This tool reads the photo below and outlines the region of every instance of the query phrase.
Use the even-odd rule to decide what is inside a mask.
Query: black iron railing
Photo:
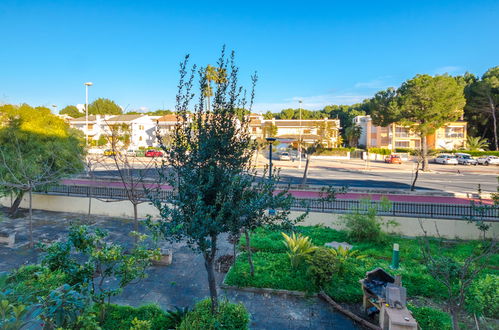
[[[395,201],[388,204],[373,200],[359,200],[337,199],[332,201],[320,199],[304,199],[296,198],[292,206],[294,210],[304,210],[308,209],[313,212],[332,213],[340,213],[352,211],[366,212],[371,208],[375,208],[378,214],[383,215],[434,218],[464,219],[471,217],[495,221],[499,221],[499,207],[495,206],[488,206],[482,207],[478,205],[464,204],[423,203],[413,202],[405,202]],[[127,191],[120,187],[101,187],[77,185],[55,185],[37,192],[52,195],[61,195],[81,197],[91,197],[110,200],[127,200]],[[152,194],[161,200],[166,200],[171,197],[173,191],[163,190],[153,190]],[[148,194],[143,190],[136,189],[135,196],[145,201],[149,200]]]

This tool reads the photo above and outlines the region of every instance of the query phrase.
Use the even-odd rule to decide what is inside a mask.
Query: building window
[[[311,133],[311,129],[304,129],[303,133],[306,134],[310,134]]]
[[[408,137],[409,135],[409,130],[407,128],[403,127],[396,127],[395,132],[397,137]]]
[[[143,140],[142,136],[139,136],[139,141],[142,141]]]
[[[446,127],[445,130],[445,137],[448,138],[463,138],[464,136],[464,127]]]
[[[88,130],[93,130],[94,126],[94,124],[88,124]]]
[[[144,126],[143,125],[139,125],[139,130],[144,130]]]
[[[408,141],[395,141],[395,147],[402,148],[409,148],[410,146],[410,142]]]
[[[256,133],[257,131],[257,127],[253,127],[252,130],[253,133]]]

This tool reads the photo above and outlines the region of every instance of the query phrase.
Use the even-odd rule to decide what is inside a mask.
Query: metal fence
[[[375,209],[379,215],[405,216],[410,217],[438,218],[461,219],[471,218],[495,221],[499,221],[499,207],[490,205],[483,206],[479,205],[428,203],[404,202],[395,201],[388,204],[372,200],[356,200],[338,199],[334,200],[314,199],[300,199],[298,198],[294,200],[292,207],[295,210],[304,210],[308,209],[313,212],[332,213],[340,213],[356,211],[363,212],[367,212],[371,209]],[[101,187],[69,185],[56,185],[37,192],[42,194],[84,197],[91,197],[112,200],[127,200],[127,191],[120,187]],[[160,190],[150,192],[162,200],[166,200],[172,196],[172,191]],[[143,190],[139,190],[135,193],[138,198],[146,201],[149,200],[148,194]]]

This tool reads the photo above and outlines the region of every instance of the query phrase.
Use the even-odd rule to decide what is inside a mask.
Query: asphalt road
[[[410,189],[414,174],[415,165],[411,162],[407,162],[402,165],[394,164],[387,164],[377,161],[366,162],[359,160],[326,161],[320,160],[313,160],[310,164],[307,183],[311,185],[328,185],[367,188],[377,188]],[[496,192],[498,186],[499,166],[475,166],[430,164],[431,172],[420,172],[416,186],[418,190],[432,190],[459,193],[477,193],[479,184],[484,193]],[[302,164],[302,169],[298,169],[298,162],[274,161],[274,168],[279,168],[283,183],[300,184],[302,181],[304,162]],[[97,167],[94,173],[97,177],[112,176],[119,175],[111,161]],[[157,170],[153,167],[146,170],[141,170],[143,162],[136,165],[137,171],[146,171],[145,176],[149,178],[157,178]],[[258,165],[263,166],[268,160],[262,156]]]

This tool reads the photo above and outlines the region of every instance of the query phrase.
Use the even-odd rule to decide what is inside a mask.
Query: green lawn
[[[422,261],[421,240],[393,236],[389,236],[386,242],[381,244],[367,243],[353,243],[354,249],[360,250],[367,258],[350,262],[346,272],[343,276],[334,275],[332,279],[325,287],[326,292],[335,300],[339,302],[360,302],[362,297],[359,280],[364,278],[366,272],[378,267],[382,267],[393,275],[398,274],[402,275],[402,281],[408,292],[409,297],[421,296],[434,299],[438,301],[445,297],[446,290],[443,285],[429,275]],[[237,259],[236,264],[229,272],[226,277],[225,284],[243,287],[252,287],[297,290],[315,293],[318,289],[314,285],[307,274],[307,266],[305,262],[297,271],[291,268],[281,233],[264,229],[259,229],[252,234],[253,259],[255,267],[255,277],[250,276],[246,252],[242,253]],[[311,238],[314,245],[321,246],[330,241],[349,242],[346,232],[333,230],[329,228],[315,226],[313,227],[298,227],[297,231]],[[450,254],[462,261],[478,243],[473,241],[449,241],[445,249],[441,253]],[[401,268],[396,271],[390,271],[389,266],[391,259],[393,243],[399,243],[400,249]],[[499,275],[499,256],[494,256],[489,262],[489,267],[483,272]],[[240,248],[245,250],[245,241],[241,239]],[[436,241],[431,243],[436,249]]]

